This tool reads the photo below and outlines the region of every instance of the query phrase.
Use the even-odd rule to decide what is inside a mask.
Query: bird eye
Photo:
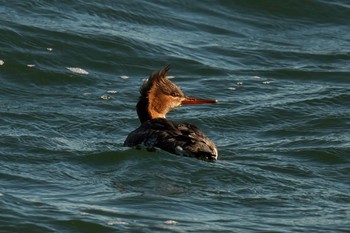
[[[173,92],[172,91],[171,96],[175,97],[179,97],[180,96],[179,93],[175,92]]]

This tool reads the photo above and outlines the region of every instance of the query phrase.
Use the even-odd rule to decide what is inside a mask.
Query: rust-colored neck
[[[149,99],[144,97],[140,97],[136,107],[138,116],[141,123],[141,124],[147,121],[148,120],[158,118],[165,118],[165,115],[166,114],[157,112],[156,110],[152,108],[149,102]]]

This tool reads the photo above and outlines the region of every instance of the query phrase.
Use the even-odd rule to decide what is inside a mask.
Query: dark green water
[[[350,232],[350,4],[347,0],[329,1],[277,1],[106,1],[0,1],[0,232]],[[190,122],[200,127],[218,146],[219,160],[213,163],[171,155],[161,151],[151,153],[122,147],[124,139],[139,124],[135,110],[139,86],[149,74],[168,64],[172,64],[172,80],[189,96],[219,99],[219,104],[183,107],[172,112],[167,116],[173,120]],[[73,73],[68,68],[81,68],[86,74]]]

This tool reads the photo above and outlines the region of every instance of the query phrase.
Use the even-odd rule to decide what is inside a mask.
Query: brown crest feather
[[[152,73],[148,79],[144,82],[140,89],[141,98],[147,98],[149,92],[155,83],[157,83],[157,85],[165,86],[169,84],[170,82],[166,77],[168,73],[171,68],[171,65],[167,65],[167,66],[161,69],[160,71]]]

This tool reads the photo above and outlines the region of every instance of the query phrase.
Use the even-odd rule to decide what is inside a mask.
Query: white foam
[[[66,67],[67,69],[74,73],[82,74],[86,75],[89,74],[86,70],[76,67]]]
[[[178,222],[174,220],[166,220],[164,223],[168,225],[176,225]]]
[[[124,221],[114,220],[115,221],[110,221],[106,223],[111,226],[118,225],[128,225],[129,223]]]
[[[4,61],[2,60],[0,60],[0,65],[4,65]]]
[[[115,90],[107,90],[107,93],[110,94],[116,94],[119,93]]]
[[[104,100],[108,100],[112,99],[112,97],[108,95],[102,95],[100,98]]]
[[[121,75],[123,76],[120,76],[120,78],[125,80],[129,78],[129,77],[125,75]]]

